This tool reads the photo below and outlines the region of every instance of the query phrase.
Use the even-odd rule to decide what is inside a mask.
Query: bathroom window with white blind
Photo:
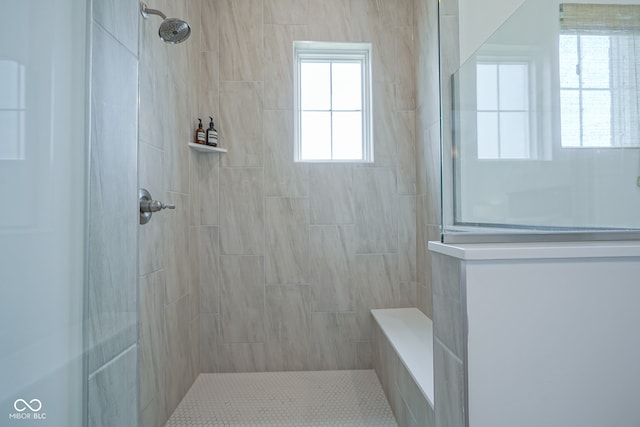
[[[373,154],[371,120],[370,43],[294,42],[295,69],[294,74],[295,97],[294,102],[294,149],[295,160],[301,162],[373,162]]]
[[[560,72],[561,116],[561,144],[562,148],[615,147],[640,147],[640,125],[638,119],[640,112],[640,85],[637,78],[640,74],[640,5],[561,4],[560,9],[559,64]]]

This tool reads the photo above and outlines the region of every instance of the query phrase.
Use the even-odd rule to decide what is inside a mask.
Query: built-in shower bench
[[[401,308],[399,309],[378,309],[370,310],[374,320],[373,334],[374,356],[374,367],[400,427],[414,425],[435,427],[434,406],[433,339],[432,321],[416,308]]]

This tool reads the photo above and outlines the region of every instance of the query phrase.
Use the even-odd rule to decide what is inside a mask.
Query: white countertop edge
[[[446,244],[435,241],[429,241],[428,246],[430,251],[464,260],[493,260],[500,259],[504,260],[525,259],[589,258],[619,258],[640,257],[640,241],[574,242],[541,242],[519,243],[494,243],[472,244]]]
[[[414,381],[432,408],[434,407],[434,393],[433,334],[432,321],[417,308],[399,308],[395,309],[372,309],[371,313]],[[416,332],[424,332],[424,337],[416,337]]]

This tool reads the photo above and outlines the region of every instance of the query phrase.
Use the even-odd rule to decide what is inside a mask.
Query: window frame
[[[537,123],[535,115],[536,103],[537,104],[535,82],[536,84],[535,62],[534,58],[530,56],[518,55],[513,55],[503,53],[492,55],[484,55],[477,57],[475,70],[476,74],[478,65],[494,65],[497,67],[496,80],[498,103],[496,110],[491,110],[479,109],[477,105],[475,109],[476,131],[477,132],[478,113],[489,112],[495,112],[498,116],[498,157],[484,158],[479,157],[479,144],[480,142],[476,134],[476,159],[483,162],[492,161],[533,161],[540,160],[540,148],[536,145]],[[527,110],[518,110],[500,109],[499,99],[500,75],[499,69],[501,65],[521,65],[526,67],[527,76]],[[528,125],[527,140],[527,157],[503,157],[501,152],[502,140],[502,136],[500,130],[500,113],[508,113],[511,112],[526,113]],[[473,79],[478,85],[477,76]]]
[[[373,154],[372,109],[371,55],[372,44],[367,42],[352,43],[334,42],[320,42],[294,41],[293,46],[293,61],[294,105],[293,109],[294,117],[294,161],[310,163],[373,163],[374,159]],[[335,63],[346,62],[350,63],[357,62],[361,63],[361,90],[362,102],[361,106],[362,122],[362,157],[358,159],[337,159],[333,158],[321,159],[310,159],[302,158],[302,131],[301,126],[302,118],[301,97],[301,62]],[[328,111],[333,113],[333,107]]]

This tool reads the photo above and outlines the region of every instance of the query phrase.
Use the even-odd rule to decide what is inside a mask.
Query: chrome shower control
[[[140,200],[140,211],[144,213],[151,213],[159,211],[163,209],[175,209],[175,204],[165,204],[159,201],[153,200]]]
[[[142,225],[148,223],[151,219],[152,213],[160,211],[164,209],[174,209],[176,208],[174,204],[167,204],[153,199],[148,190],[144,189],[139,189],[140,217],[140,224]]]

